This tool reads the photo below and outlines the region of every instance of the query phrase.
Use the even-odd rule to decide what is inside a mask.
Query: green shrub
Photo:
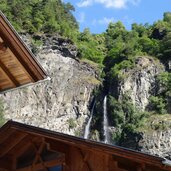
[[[117,131],[118,132],[113,132],[112,135],[112,140],[116,143],[120,141],[121,137],[121,132]]]
[[[157,79],[162,87],[164,87],[165,91],[165,94],[169,96],[171,96],[171,73],[167,72],[164,72],[160,74],[159,75],[157,78]]]
[[[74,119],[73,118],[69,118],[67,121],[69,125],[69,129],[72,129],[76,127],[77,126]]]
[[[81,134],[81,130],[76,130],[74,133],[75,136],[80,137],[81,137],[82,133]]]
[[[149,100],[150,100],[150,106],[152,109],[153,110],[160,114],[166,114],[167,113],[166,108],[166,101],[161,97],[155,96],[151,96]]]
[[[152,126],[153,129],[156,130],[166,130],[167,128],[167,124],[166,126],[163,122],[161,123],[157,123]]]
[[[148,117],[147,113],[146,112],[142,112],[137,109],[136,108],[131,101],[131,100],[128,95],[123,95],[122,99],[123,100],[119,101],[114,98],[115,97],[109,96],[108,105],[109,109],[108,113],[110,114],[110,121],[113,126],[121,131],[119,132],[113,132],[112,134],[112,138],[115,143],[119,142],[122,137],[123,139],[123,135],[126,136],[128,135],[126,134],[133,134],[138,132],[138,129],[144,126],[144,121],[146,117]]]

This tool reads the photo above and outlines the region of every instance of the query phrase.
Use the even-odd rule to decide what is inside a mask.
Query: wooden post
[[[17,158],[15,157],[13,157],[12,162],[12,171],[16,171],[17,167]]]

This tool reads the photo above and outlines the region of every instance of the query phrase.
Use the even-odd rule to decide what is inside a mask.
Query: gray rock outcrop
[[[165,71],[165,67],[159,60],[149,57],[137,57],[134,69],[126,69],[122,71],[123,77],[119,83],[118,88],[118,94],[119,100],[122,100],[124,94],[127,94],[129,96],[135,107],[142,111],[148,110],[149,100],[149,96],[155,96],[161,93],[163,90],[156,77],[161,73]],[[144,152],[150,154],[171,159],[171,123],[170,119],[171,119],[170,115],[160,115],[156,114],[156,115],[151,114],[147,120],[148,122],[136,133],[131,134],[127,135],[126,141],[121,142],[121,145],[125,147],[130,148]]]
[[[166,158],[170,160],[171,160],[171,130],[167,129],[169,130],[152,131],[150,135],[149,133],[143,134],[143,138],[139,141],[138,146],[141,147],[141,151],[146,153],[162,157]]]
[[[46,81],[12,91],[10,91],[0,95],[4,103],[5,111],[5,119],[9,120],[10,119],[24,123],[44,128],[73,135],[77,135],[81,134],[88,117],[89,113],[89,107],[92,100],[92,93],[99,83],[97,79],[97,74],[95,69],[88,64],[74,59],[76,52],[76,48],[65,40],[61,40],[57,37],[48,37],[41,40],[43,44],[40,48],[37,55],[38,60],[49,75],[51,79]],[[24,37],[24,41],[25,40],[29,41],[28,37]],[[65,52],[62,50],[66,49]]]
[[[124,75],[124,77],[120,82],[118,86],[118,94],[120,101],[125,93],[126,94],[130,97],[130,98],[135,106],[143,111],[144,111],[149,103],[149,98],[151,95],[155,95],[160,91],[159,89],[159,85],[156,79],[156,78],[160,73],[164,71],[164,66],[156,59],[148,57],[138,57],[136,60],[136,66],[132,69],[126,69],[122,71],[122,75]]]

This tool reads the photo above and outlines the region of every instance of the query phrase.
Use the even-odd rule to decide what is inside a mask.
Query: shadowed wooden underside
[[[141,153],[118,147],[95,142],[67,135],[46,130],[18,123],[10,121],[0,129],[0,170],[7,171],[47,171],[59,166],[58,170],[67,171],[167,171],[171,170],[171,167],[162,164],[162,158],[156,157]]]
[[[18,87],[26,84],[31,83],[42,80],[46,78],[46,74],[36,60],[33,55],[20,38],[9,22],[1,12],[0,13],[0,91],[3,91],[9,89]]]

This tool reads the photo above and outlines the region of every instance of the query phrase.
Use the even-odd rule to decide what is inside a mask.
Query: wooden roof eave
[[[40,136],[50,140],[52,140],[60,142],[77,147],[79,147],[83,149],[88,149],[89,151],[93,150],[101,152],[105,152],[109,154],[115,155],[129,159],[139,163],[143,162],[142,161],[147,164],[159,167],[159,168],[164,169],[167,167],[167,162],[165,162],[165,159],[158,157],[139,152],[125,148],[121,147],[104,144],[97,142],[76,137],[60,133],[51,131],[36,127],[27,125],[12,121],[8,121],[0,130],[0,134],[5,131],[9,129],[11,129],[21,131],[26,133],[27,134],[31,134],[35,136]]]
[[[46,72],[43,69],[36,59],[32,53],[27,47],[21,39],[15,30],[7,19],[0,10],[0,36],[4,41],[5,39],[5,46],[8,46],[9,48],[13,53],[17,59],[22,65],[25,69],[32,81],[33,82],[35,82],[46,78],[47,76]],[[1,48],[3,48],[2,46]]]

